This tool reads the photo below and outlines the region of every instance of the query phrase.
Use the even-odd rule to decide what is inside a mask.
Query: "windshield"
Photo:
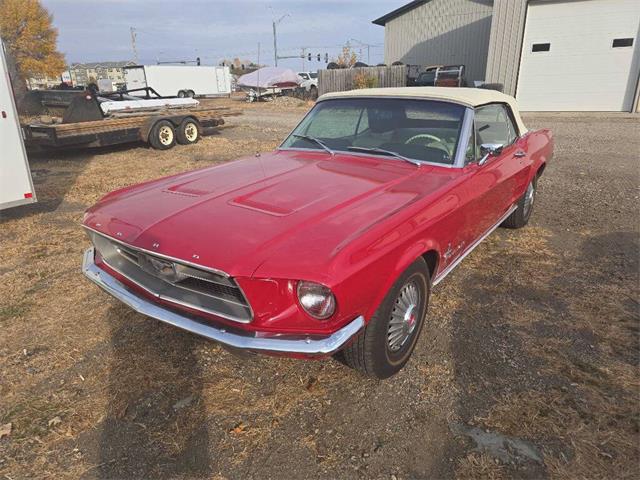
[[[446,102],[425,100],[381,98],[350,98],[323,101],[318,103],[282,144],[280,148],[294,148],[319,150],[323,148],[316,140],[320,141],[329,149],[335,151],[344,151],[364,149],[372,149],[385,150],[412,159],[436,163],[453,164],[465,110],[463,106]],[[313,137],[314,141],[303,137]]]
[[[318,76],[317,72],[313,72],[309,74],[312,79],[316,79]]]

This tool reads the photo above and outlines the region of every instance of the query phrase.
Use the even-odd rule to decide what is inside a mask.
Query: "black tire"
[[[429,300],[430,288],[429,270],[425,261],[421,257],[407,268],[390,289],[383,301],[363,331],[346,347],[336,355],[337,360],[369,376],[381,379],[387,378],[395,374],[402,369],[409,359],[414,349],[424,323]],[[410,284],[414,285],[419,293],[418,300],[415,304],[411,318],[411,323],[403,322],[392,325],[392,322],[398,322],[398,318],[391,317],[399,308],[403,308],[399,298]],[[395,345],[398,349],[394,351],[391,345],[394,333],[389,328],[402,328],[402,336],[407,335],[401,345]],[[404,328],[411,328],[405,332]]]
[[[195,92],[192,90],[187,90],[186,95],[189,98],[194,98],[195,96]]]
[[[173,124],[167,120],[160,120],[151,129],[148,140],[150,144],[154,149],[161,150],[167,150],[176,145],[176,133]]]
[[[177,95],[178,98],[185,98],[186,96],[186,92],[184,90],[180,90]]]
[[[192,118],[185,118],[176,130],[177,143],[184,145],[194,144],[198,142],[200,138],[201,134],[201,127],[199,123],[196,119]]]
[[[537,191],[537,177],[534,177],[529,184],[523,195],[519,200],[517,204],[517,208],[501,225],[506,228],[516,229],[524,227],[528,222],[532,214],[535,203],[535,198]]]

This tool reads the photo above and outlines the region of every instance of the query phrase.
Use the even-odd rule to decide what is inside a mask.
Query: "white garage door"
[[[638,53],[638,34],[640,19],[640,0],[579,0],[575,1],[531,1],[528,7],[516,95],[522,110],[529,111],[630,111],[638,80],[639,64]]]

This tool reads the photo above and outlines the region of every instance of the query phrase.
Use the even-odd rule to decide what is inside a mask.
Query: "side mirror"
[[[503,148],[503,144],[486,143],[481,145],[480,149],[482,156],[478,163],[480,165],[484,165],[491,156],[495,156],[500,154]]]

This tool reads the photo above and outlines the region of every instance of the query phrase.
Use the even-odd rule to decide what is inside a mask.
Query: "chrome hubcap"
[[[164,126],[160,128],[159,132],[159,136],[160,142],[164,145],[168,145],[172,143],[173,139],[173,132],[171,128],[167,126]]]
[[[388,348],[393,352],[400,350],[410,337],[414,331],[418,322],[420,294],[417,284],[413,281],[406,284],[401,290],[397,298],[393,308],[387,334],[388,340]]]
[[[535,189],[534,184],[532,181],[528,186],[525,194],[524,209],[524,217],[528,216],[530,212],[534,202],[535,196]]]

